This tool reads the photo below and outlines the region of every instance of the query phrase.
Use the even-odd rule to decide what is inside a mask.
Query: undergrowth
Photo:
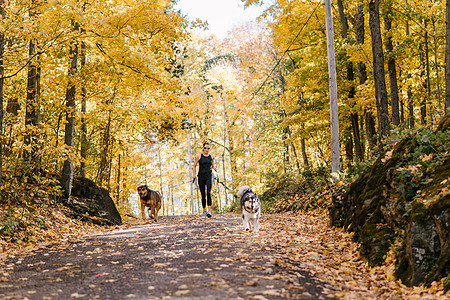
[[[61,202],[61,189],[57,180],[52,175],[38,175],[30,173],[24,174],[20,174],[9,168],[6,168],[3,173],[3,178],[0,202],[0,253],[9,251],[20,248],[53,241],[56,239],[66,239],[72,236],[80,236],[80,230],[89,230],[98,227],[92,224],[88,224],[72,217],[70,209]]]
[[[378,155],[374,155],[363,161],[354,163],[339,172],[339,180],[333,183],[329,168],[322,167],[304,170],[301,174],[289,173],[281,174],[274,172],[266,174],[265,192],[260,197],[263,202],[263,211],[271,213],[277,213],[302,210],[307,211],[317,208],[325,208],[331,205],[331,197],[333,193],[337,195],[345,193],[351,184],[364,174],[376,159]],[[393,180],[399,182],[405,182],[400,186],[407,197],[411,192],[415,195],[418,190],[426,185],[430,186],[431,176],[439,166],[443,165],[448,158],[450,151],[450,133],[447,121],[446,125],[438,125],[443,128],[434,128],[430,126],[412,130],[401,128],[392,131],[388,142],[385,146],[382,156],[386,159],[390,158],[395,148],[406,146],[398,165],[403,167],[396,170]],[[437,198],[428,191],[426,196],[423,192],[423,196]],[[448,177],[448,170],[443,175]]]
[[[330,171],[326,168],[323,167],[319,168],[306,170],[299,174],[295,175],[291,173],[284,174],[280,176],[275,173],[269,173],[266,177],[266,190],[260,197],[262,201],[263,212],[274,213],[279,213],[289,211],[309,211],[318,208],[325,208],[330,204],[332,192],[338,188],[339,184],[334,184],[329,180],[330,176]]]

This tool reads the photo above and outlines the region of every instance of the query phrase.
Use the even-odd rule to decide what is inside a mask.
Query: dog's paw
[[[246,229],[245,227],[245,231],[249,232],[250,230],[251,229],[247,227]]]

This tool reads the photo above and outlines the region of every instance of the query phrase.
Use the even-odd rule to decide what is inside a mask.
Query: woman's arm
[[[200,158],[201,157],[199,153],[195,158],[193,168],[193,174],[195,177],[195,172],[197,164],[200,159]]]
[[[217,172],[217,170],[215,166],[215,159],[213,155],[212,158],[212,169],[215,169],[213,170]]]

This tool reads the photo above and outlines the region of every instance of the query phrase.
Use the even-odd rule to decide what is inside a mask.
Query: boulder
[[[359,250],[371,266],[384,264],[388,251],[394,247],[396,262],[395,276],[407,285],[429,284],[448,275],[450,271],[450,193],[448,188],[450,181],[449,131],[450,125],[449,116],[443,118],[435,132],[426,129],[403,139],[396,144],[393,149],[380,157],[346,190],[341,190],[333,195],[332,204],[329,208],[331,225],[344,228],[354,233],[354,239],[361,244]]]
[[[92,180],[85,178],[74,178],[73,183],[71,200],[68,206],[72,209],[74,217],[100,225],[118,225],[122,224],[122,220],[113,200],[112,200],[107,189],[97,186]]]

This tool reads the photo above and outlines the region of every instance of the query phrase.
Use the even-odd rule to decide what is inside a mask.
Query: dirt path
[[[326,228],[326,218],[320,215],[284,216],[264,216],[260,232],[256,234],[243,232],[240,218],[236,215],[215,215],[212,219],[204,220],[196,216],[161,217],[157,224],[142,224],[131,227],[122,226],[111,232],[86,238],[65,245],[55,244],[18,256],[10,257],[0,263],[0,299],[170,299],[328,299],[344,297],[350,299],[405,297],[406,293],[397,287],[394,281],[387,281],[383,272],[367,270],[357,258],[354,245],[345,233]]]

